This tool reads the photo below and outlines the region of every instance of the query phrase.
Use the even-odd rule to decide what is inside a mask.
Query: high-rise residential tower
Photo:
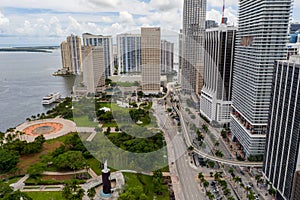
[[[234,65],[234,52],[236,32],[237,29],[234,27],[229,27],[225,24],[221,24],[218,28],[207,29],[205,37],[205,56],[204,63],[205,67],[204,72],[204,85],[202,89],[200,100],[200,113],[204,116],[210,121],[215,123],[224,125],[228,125],[230,121],[232,89],[233,63]]]
[[[276,190],[277,190],[276,199],[281,200],[287,200],[292,199],[296,200],[300,199],[300,120],[300,55],[291,56],[290,60],[284,61],[276,61],[275,65],[272,90],[270,110],[265,151],[265,156],[263,170],[265,176],[271,183]]]
[[[141,28],[141,44],[142,52],[141,50],[142,56],[142,91],[147,94],[154,93],[159,93],[160,91],[160,87],[161,65],[161,32],[159,27],[152,27],[150,28]]]
[[[233,79],[232,100],[233,102],[231,120],[231,128],[234,140],[241,144],[241,147],[244,152],[246,157],[250,155],[263,155],[265,150],[265,143],[271,94],[272,80],[275,60],[282,60],[286,59],[287,50],[286,43],[288,43],[288,31],[292,0],[279,1],[277,0],[240,0],[239,5],[239,19],[235,51],[234,72]]]
[[[62,64],[62,68],[64,71],[65,72],[70,72],[71,66],[71,62],[70,51],[68,43],[65,41],[63,41],[60,46],[61,48],[61,52]]]
[[[118,56],[118,61],[119,73],[141,73],[141,64],[142,66],[141,59],[141,35],[139,34],[120,34],[122,35],[117,35]]]
[[[92,93],[96,93],[98,88],[100,89],[101,87],[105,86],[105,75],[104,48],[101,46],[86,46],[85,48],[84,46],[83,73],[83,78],[84,84],[87,88],[87,92]]]
[[[82,61],[81,42],[81,38],[77,36],[73,35],[67,37],[67,41],[61,43],[61,52],[63,69],[67,70],[65,71],[72,74],[80,74],[82,71]]]
[[[162,40],[161,43],[161,72],[162,74],[166,74],[171,73],[174,67],[174,43],[168,42],[170,41]]]
[[[113,47],[113,41],[112,36],[93,35],[93,34],[88,33],[84,33],[83,36],[83,42],[84,46],[102,46],[104,49],[104,53],[105,71],[105,75],[106,77],[111,76],[114,74],[114,66]]]
[[[200,94],[203,84],[204,62],[204,44],[205,30],[206,8],[206,0],[184,0],[183,17],[183,40],[182,57],[183,61],[182,65],[181,78],[182,91],[186,93],[195,93]]]

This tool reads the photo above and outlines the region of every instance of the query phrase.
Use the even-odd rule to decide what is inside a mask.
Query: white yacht
[[[54,102],[55,102],[60,99],[61,96],[60,93],[51,93],[47,95],[48,96],[43,97],[42,104],[44,105],[48,105]]]

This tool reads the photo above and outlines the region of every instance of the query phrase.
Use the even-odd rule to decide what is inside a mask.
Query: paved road
[[[189,157],[187,153],[187,147],[183,139],[183,134],[178,133],[177,126],[172,124],[173,123],[169,117],[164,111],[164,106],[160,105],[157,105],[154,103],[156,113],[159,124],[164,131],[167,136],[170,140],[169,142],[166,138],[167,146],[172,145],[173,156],[169,157],[172,152],[168,151],[169,158],[169,162],[171,162],[170,167],[171,174],[176,173],[175,177],[178,177],[178,181],[175,180],[175,184],[179,183],[179,187],[174,188],[175,197],[180,200],[197,200],[205,198],[200,192],[197,186],[197,182],[196,182],[198,171],[190,167],[190,161]]]
[[[180,118],[181,123],[182,125],[184,138],[187,145],[187,146],[191,146],[194,147],[194,152],[200,155],[204,158],[210,159],[210,160],[218,162],[222,164],[232,165],[235,166],[254,167],[262,167],[263,163],[261,162],[256,162],[238,161],[225,159],[210,155],[198,149],[192,144],[189,132],[187,128],[187,126],[185,122],[185,119],[182,113],[182,106],[180,106],[180,110],[179,110],[175,107],[174,107]],[[171,84],[168,84],[168,90],[173,87]]]

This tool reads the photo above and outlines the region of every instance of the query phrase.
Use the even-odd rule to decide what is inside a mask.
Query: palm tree
[[[204,176],[202,172],[201,171],[198,175],[199,180],[200,179],[204,178]]]
[[[230,174],[233,174],[234,170],[231,166],[228,171]]]
[[[85,193],[85,192],[81,187],[77,192],[76,196],[78,200],[81,200],[83,197]]]
[[[89,194],[87,194],[90,199],[93,199],[95,197],[96,193],[96,192],[95,188],[91,188],[86,192]]]
[[[205,189],[206,191],[206,189],[209,185],[209,182],[205,180],[203,183],[203,185]]]
[[[214,180],[216,181],[220,180],[221,176],[222,177],[221,173],[222,175],[222,172],[216,172],[214,176]]]
[[[220,145],[219,141],[216,141],[214,145],[216,147]]]

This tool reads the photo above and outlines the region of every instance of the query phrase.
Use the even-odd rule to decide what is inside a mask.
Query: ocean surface
[[[56,50],[51,53],[38,53],[16,52],[1,52],[0,55],[0,131],[5,132],[8,128],[16,126],[25,121],[27,117],[30,117],[39,113],[45,113],[54,106],[46,107],[41,104],[42,98],[49,93],[54,92],[60,92],[63,98],[71,94],[72,87],[74,82],[72,77],[58,77],[52,76],[52,73],[61,68],[61,63],[60,50]]]

